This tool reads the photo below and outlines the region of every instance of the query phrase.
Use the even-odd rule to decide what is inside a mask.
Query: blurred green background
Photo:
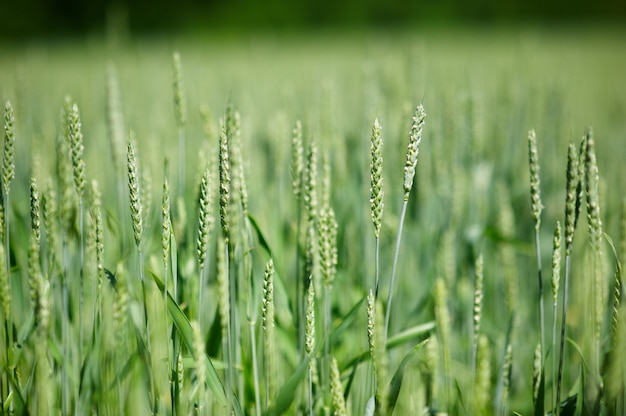
[[[67,36],[89,33],[103,33],[113,28],[127,30],[134,34],[161,32],[238,32],[254,30],[295,30],[347,28],[353,29],[372,28],[404,28],[452,26],[460,23],[484,26],[501,26],[528,22],[553,25],[608,24],[618,26],[626,22],[626,2],[619,0],[551,0],[503,1],[481,0],[441,0],[432,2],[397,0],[382,1],[370,0],[304,0],[300,1],[280,0],[233,0],[229,1],[207,0],[136,0],[132,1],[104,0],[87,1],[75,0],[8,0],[2,6],[4,18],[0,27],[0,39],[20,39],[44,36]]]

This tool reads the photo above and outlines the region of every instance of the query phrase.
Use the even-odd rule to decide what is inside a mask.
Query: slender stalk
[[[413,186],[419,150],[419,145],[421,141],[423,129],[425,122],[426,114],[421,103],[416,108],[409,136],[409,142],[407,147],[406,160],[404,168],[404,177],[403,188],[404,190],[403,203],[396,241],[392,271],[389,287],[383,335],[386,344],[390,315],[392,307],[391,302],[393,294],[401,238],[410,192]]]
[[[396,272],[401,240],[401,237],[405,219],[408,200],[404,200],[403,203],[398,231],[396,239],[392,270],[387,299],[387,307],[385,315],[384,334],[384,339],[386,340],[388,335],[388,331],[391,309],[391,304],[393,293],[393,289],[395,281]]]
[[[252,366],[253,368],[253,377],[255,404],[255,412],[256,416],[261,416],[261,403],[259,385],[258,360],[257,362],[257,351],[255,339],[256,339],[255,332],[255,326],[256,322],[253,320],[249,320],[249,327],[251,343]]]
[[[557,321],[558,294],[560,276],[561,258],[561,229],[560,222],[557,222],[554,232],[553,243],[552,266],[552,282],[553,308],[552,344],[551,348],[553,357],[552,362],[552,381],[554,384],[557,377],[556,343]],[[555,403],[555,389],[553,386],[552,391],[552,403]]]
[[[543,290],[542,275],[541,258],[541,254],[539,233],[539,229],[535,227],[535,241],[536,255],[538,271],[539,293],[539,305],[540,327],[540,337],[542,356],[542,368],[543,366],[543,355],[545,343],[544,326],[545,319],[544,318]]]

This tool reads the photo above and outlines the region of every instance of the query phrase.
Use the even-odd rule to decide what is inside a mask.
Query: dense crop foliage
[[[626,263],[626,203],[624,199],[626,144],[626,62],[623,32],[466,34],[305,36],[288,42],[265,36],[245,40],[101,41],[0,50],[0,96],[4,101],[0,264],[2,407],[17,414],[151,414],[415,414],[427,411],[454,414],[544,414],[563,402],[561,414],[624,414],[626,402],[626,325],[620,264]]]

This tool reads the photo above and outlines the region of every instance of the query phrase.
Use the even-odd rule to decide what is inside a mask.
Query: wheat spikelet
[[[14,111],[13,107],[8,100],[5,105],[4,124],[4,151],[2,175],[2,184],[5,195],[10,194],[10,185],[12,180],[15,176],[15,164],[14,166],[15,153],[14,146],[15,148]]]
[[[307,294],[305,308],[305,315],[306,319],[305,328],[305,351],[310,360],[309,365],[310,377],[313,384],[318,384],[317,368],[315,356],[315,304],[315,290],[313,282],[310,282]]]
[[[318,202],[317,197],[317,147],[314,142],[309,145],[307,152],[306,165],[304,173],[304,197],[305,211],[308,224],[310,225],[314,224],[317,214],[317,206]]]
[[[381,136],[381,128],[377,118],[373,123],[370,149],[370,193],[371,217],[375,231],[375,237],[379,238],[382,222],[384,204],[383,175],[383,159],[382,148],[383,142]]]
[[[35,317],[37,318],[39,314],[39,308],[40,284],[38,280],[42,278],[39,252],[40,248],[39,241],[34,231],[31,231],[29,236],[28,259],[28,270],[31,304],[35,311]],[[36,324],[39,325],[39,324],[36,320]]]
[[[551,279],[552,287],[553,303],[556,305],[558,299],[559,283],[560,279],[561,257],[561,226],[559,221],[557,221],[553,237],[553,244],[552,267],[552,281]]]
[[[70,145],[74,182],[77,194],[80,200],[83,197],[85,184],[85,165],[83,157],[84,149],[83,141],[82,126],[78,106],[74,103],[71,108],[67,122],[70,141]]]
[[[566,182],[566,193],[565,216],[565,230],[566,256],[571,255],[573,244],[573,240],[576,222],[577,191],[577,187],[579,183],[578,160],[576,156],[576,149],[574,145],[570,143],[568,150]]]
[[[137,247],[140,247],[143,229],[142,212],[141,195],[139,183],[138,170],[134,147],[131,139],[128,143],[127,148],[128,189],[129,188],[130,203],[131,217],[135,243]]]
[[[35,177],[31,175],[30,182],[30,207],[31,225],[31,229],[38,243],[40,242],[41,232],[40,209],[39,193]]]
[[[226,244],[228,244],[230,233],[230,201],[231,197],[230,192],[230,185],[231,179],[229,155],[229,149],[228,138],[224,121],[222,121],[219,151],[219,179],[220,201],[220,217],[223,236]]]
[[[164,270],[164,275],[167,275],[168,266],[170,254],[171,222],[171,218],[170,214],[171,210],[170,203],[170,198],[169,183],[166,175],[164,179],[162,197],[162,205],[161,209],[162,213],[162,235],[161,239]]]
[[[404,201],[407,201],[413,184],[416,168],[419,149],[419,145],[421,141],[423,128],[425,121],[426,114],[422,105],[420,104],[416,108],[409,137],[409,143],[407,149],[406,160],[404,168]]]
[[[302,130],[302,125],[300,120],[297,120],[292,132],[291,149],[291,172],[293,192],[297,200],[299,200],[302,190],[302,176],[304,168],[304,162],[303,155],[304,151],[303,147]]]
[[[104,275],[104,229],[101,206],[101,195],[98,183],[96,180],[92,180],[91,185],[92,203],[91,212],[94,228],[96,262],[97,278],[97,287],[98,293],[100,293],[102,282]]]
[[[541,212],[543,208],[541,201],[540,188],[539,167],[536,135],[534,130],[530,130],[528,137],[529,156],[530,174],[531,200],[531,212],[533,220],[535,224],[535,229],[538,230],[540,226],[540,222]]]
[[[275,324],[274,286],[274,266],[273,261],[270,257],[266,265],[264,277],[263,292],[262,317],[264,336],[265,374],[266,372],[266,396],[267,406],[270,406],[276,392],[276,376],[277,372],[276,365],[276,347]]]
[[[318,216],[319,230],[319,253],[321,268],[321,272],[323,280],[324,286],[330,288],[332,285],[336,272],[338,258],[337,251],[337,230],[338,226],[335,219],[334,211],[330,208],[322,208]]]
[[[331,363],[331,386],[330,386],[333,399],[334,411],[334,416],[347,416],[347,412],[346,407],[339,369],[336,359],[332,356]]]
[[[200,271],[201,274],[205,267],[206,255],[208,247],[210,232],[213,225],[213,220],[211,211],[212,207],[211,180],[209,167],[207,166],[205,169],[202,179],[200,193],[198,223],[197,252]]]

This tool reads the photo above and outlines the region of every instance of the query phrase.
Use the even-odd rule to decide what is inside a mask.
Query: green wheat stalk
[[[383,155],[382,148],[383,142],[381,136],[381,128],[377,118],[375,119],[372,131],[370,150],[370,194],[371,216],[374,227],[375,241],[375,280],[374,289],[375,297],[378,297],[379,281],[379,263],[380,241],[380,233],[382,222],[384,203],[383,174]]]
[[[384,333],[384,338],[386,341],[388,332],[390,316],[392,308],[391,304],[396,274],[397,264],[400,247],[401,238],[410,192],[412,188],[416,169],[419,147],[422,137],[422,133],[425,122],[426,114],[421,104],[416,108],[412,126],[410,131],[405,164],[404,169],[404,185],[403,183],[404,192],[402,210],[396,240],[392,270],[389,286],[387,301],[387,307],[385,316]]]

